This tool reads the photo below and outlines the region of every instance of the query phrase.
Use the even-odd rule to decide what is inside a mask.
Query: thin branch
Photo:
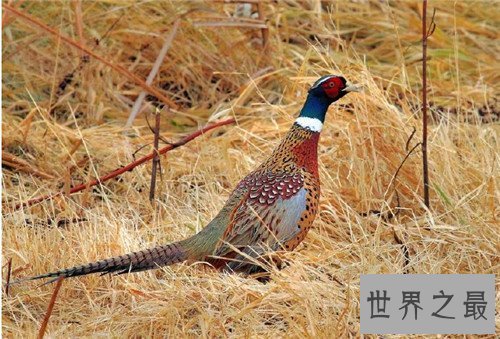
[[[96,39],[95,42],[95,43],[98,47],[100,44],[101,43],[106,40],[108,36],[121,19],[124,17],[125,13],[126,12],[122,12],[122,13],[113,23],[108,29],[102,36],[100,39]]]
[[[408,151],[409,145],[409,144],[413,138],[416,132],[416,128],[414,126],[413,129],[411,133],[406,142],[405,146],[405,150]]]
[[[400,164],[392,178],[391,180],[394,184],[394,182],[398,175],[404,164],[411,154],[415,151],[418,146],[421,146],[422,143],[420,142],[415,145],[415,146],[411,148],[411,150],[407,152],[407,153]]]
[[[395,240],[401,247],[403,254],[404,259],[403,266],[403,270],[404,274],[409,274],[409,267],[408,267],[410,263],[410,255],[408,247],[398,235],[395,229],[393,229],[393,236]]]
[[[12,258],[9,258],[7,265],[6,285],[5,290],[5,295],[8,296],[9,294],[9,287],[12,270]]]
[[[395,185],[395,183],[400,171],[405,163],[409,157],[418,147],[422,145],[421,141],[418,143],[408,151],[409,144],[416,132],[415,126],[412,131],[405,144],[405,149],[407,153],[396,170],[392,177],[386,193],[384,193],[384,197],[385,197],[390,188]],[[398,191],[394,187],[394,191],[396,195],[397,204],[396,207],[396,212],[392,212],[392,209],[388,211],[385,215],[379,210],[371,210],[367,212],[359,214],[362,216],[367,216],[373,214],[379,216],[386,222],[395,217],[400,213],[400,199]],[[410,256],[408,247],[398,235],[395,229],[393,227],[393,235],[395,240],[401,247],[403,253],[404,261],[403,268],[404,274],[408,274],[409,270],[408,266],[410,262]]]
[[[269,37],[269,31],[266,23],[266,27],[265,28],[261,28],[262,38],[262,43],[264,48],[267,46]],[[263,3],[259,1],[257,4],[258,12],[259,19],[263,21],[265,24],[265,15],[264,10]]]
[[[45,316],[39,330],[37,338],[42,339],[44,336],[47,326],[49,320],[53,310],[55,303],[57,297],[64,278],[65,277],[61,276],[57,280],[53,293],[49,302]]]
[[[398,175],[404,164],[412,153],[417,149],[417,147],[423,144],[420,142],[413,147],[407,153],[393,175],[387,190],[384,196],[384,198],[391,186],[395,185],[396,180]],[[384,221],[388,221],[399,214],[399,209],[395,212],[389,211],[384,216],[380,210],[370,210],[367,212],[360,213],[361,216],[367,216],[373,214],[381,217]],[[397,205],[396,208],[400,208],[400,199],[397,190],[395,190],[396,194]],[[407,142],[407,146],[414,134],[413,131]]]
[[[156,108],[155,120],[154,143],[154,148],[153,152],[155,153],[152,164],[152,168],[150,188],[149,198],[151,203],[153,202],[155,193],[156,183],[157,171],[159,167],[160,163],[160,158],[158,153],[160,134],[160,128],[161,116],[160,111]]]
[[[83,184],[74,187],[69,190],[69,194],[73,194],[81,191],[85,189],[107,181],[136,167],[152,159],[156,155],[156,151],[149,154],[123,167],[121,167],[99,178]],[[189,142],[201,135],[211,130],[222,126],[231,124],[235,122],[235,118],[230,118],[207,126],[185,137],[179,141],[168,145],[162,148],[158,152],[159,155],[164,154]],[[55,198],[64,194],[65,193],[61,191],[56,193],[37,197],[22,203],[19,203],[14,206],[14,211],[22,207],[30,206],[43,201]]]
[[[155,130],[151,125],[148,118],[147,113],[145,116],[148,127],[151,132],[151,133],[155,134]],[[159,138],[163,143],[168,144],[172,144],[172,143],[163,138],[161,135],[158,135]],[[145,145],[140,148],[147,146]],[[137,153],[137,151],[133,153]]]
[[[409,250],[406,244],[399,237],[395,229],[393,230],[394,239],[401,246],[403,254],[404,260],[403,269],[405,274],[409,274],[409,269],[408,267],[410,263],[410,257]],[[421,143],[417,143],[406,155],[400,165],[397,169],[391,181],[394,180],[393,185],[397,177],[402,167],[411,154],[416,150],[418,146],[421,146]],[[400,207],[399,195],[396,189],[395,191],[397,196],[397,202],[398,208],[395,213],[391,213],[392,218],[393,217],[400,213],[399,207]],[[408,147],[410,141],[413,137],[415,133],[416,129],[415,128],[411,134],[406,143],[406,147]]]
[[[435,19],[436,12],[436,8],[433,9],[433,14],[431,20],[431,22],[428,29],[426,35],[428,39],[434,32],[436,28]]]
[[[3,8],[12,12],[21,18],[31,23],[32,24],[41,28],[45,31],[59,38],[68,44],[82,51],[100,61],[125,76],[144,89],[144,90],[153,95],[170,107],[177,109],[177,106],[174,101],[167,97],[158,89],[149,85],[141,78],[122,66],[114,64],[105,58],[95,53],[94,51],[87,47],[62,34],[55,29],[48,26],[34,17],[19,10],[5,3],[2,3]]]
[[[422,27],[422,61],[423,59],[422,68],[422,110],[423,118],[422,122],[423,126],[422,139],[422,150],[423,172],[424,194],[424,205],[430,210],[429,185],[428,157],[427,146],[428,133],[427,130],[428,123],[427,108],[427,39],[435,30],[434,18],[435,10],[432,19],[431,26],[427,28],[427,0],[423,0]]]

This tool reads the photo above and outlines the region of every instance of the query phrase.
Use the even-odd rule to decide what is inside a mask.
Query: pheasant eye
[[[335,83],[334,82],[330,82],[328,85],[329,88],[333,88],[335,85]]]

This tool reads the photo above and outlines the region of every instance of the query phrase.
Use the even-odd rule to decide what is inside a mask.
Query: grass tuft
[[[269,2],[251,7],[222,2],[132,2],[111,0],[103,2],[55,2],[13,1],[3,3],[2,136],[3,165],[2,262],[12,259],[12,280],[182,239],[200,230],[216,214],[237,182],[270,154],[290,126],[304,100],[308,86],[321,74],[342,74],[351,82],[364,83],[364,92],[347,96],[329,110],[319,150],[322,191],[320,212],[312,230],[296,251],[285,254],[290,266],[274,273],[268,285],[236,275],[222,274],[198,264],[182,264],[155,271],[115,277],[90,276],[63,281],[45,333],[53,337],[82,336],[151,337],[168,336],[359,337],[359,275],[365,273],[403,273],[405,260],[401,243],[409,249],[409,273],[497,273],[499,269],[499,126],[498,9],[489,2],[429,2],[429,11],[436,7],[436,29],[428,42],[428,82],[430,106],[429,156],[431,212],[423,208],[420,152],[411,155],[392,182],[394,174],[410,148],[420,141],[421,53],[420,2],[345,1]],[[101,176],[152,151],[153,136],[147,124],[165,97],[177,107],[161,117],[162,138],[172,142],[212,121],[234,116],[238,123],[212,131],[162,157],[162,179],[157,188],[157,207],[152,207],[148,200],[151,164],[137,168],[104,185],[69,197],[64,196],[16,211],[14,205],[39,195],[57,192]],[[6,337],[34,337],[39,330],[55,286],[12,285],[8,296],[3,294],[2,334]],[[131,130],[124,127],[134,101],[145,88],[145,81],[176,19],[182,23],[152,84],[161,97],[149,95]],[[370,210],[389,211],[397,208],[396,189],[400,198],[400,214],[387,222],[373,215],[361,215]],[[4,8],[13,7],[59,32],[56,36]],[[103,59],[89,58],[79,46],[84,46]],[[405,145],[414,128],[418,129],[414,139]],[[82,218],[80,223],[58,222]],[[76,43],[69,46],[62,34]]]

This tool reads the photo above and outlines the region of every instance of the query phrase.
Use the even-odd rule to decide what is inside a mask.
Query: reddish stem
[[[6,280],[5,295],[8,296],[9,292],[9,287],[11,275],[12,267],[12,258],[9,258],[7,265],[7,273]]]
[[[50,27],[34,17],[15,8],[6,3],[2,2],[3,8],[10,11],[19,17],[55,36],[61,39],[61,40],[98,60],[122,74],[140,86],[147,92],[155,96],[170,107],[174,108],[178,108],[175,102],[171,99],[167,97],[158,89],[147,84],[144,80],[121,65],[117,65],[108,60],[108,58],[98,55],[91,49],[62,34],[54,28]]]
[[[123,167],[121,167],[99,178],[77,186],[73,187],[69,190],[69,194],[75,193],[109,180],[119,175],[131,170],[136,167],[154,158],[157,153],[156,150],[151,153]],[[218,127],[234,123],[236,119],[230,118],[207,126],[185,137],[178,142],[166,146],[157,151],[159,155],[164,154],[187,143],[201,135],[209,131]],[[59,196],[63,195],[64,191],[61,191],[56,193],[37,197],[22,203],[19,203],[14,206],[14,211],[25,206],[29,206]]]
[[[58,293],[62,284],[64,277],[60,276],[57,280],[57,282],[47,308],[47,311],[44,318],[37,336],[38,339],[42,339],[45,333],[49,319],[52,313]]]

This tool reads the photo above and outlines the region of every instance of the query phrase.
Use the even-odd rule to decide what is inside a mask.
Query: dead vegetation
[[[410,156],[395,180],[393,175],[407,153],[406,142],[415,126],[417,134],[407,147],[412,148],[420,136],[421,58],[420,2],[339,1],[325,2],[265,2],[259,10],[266,20],[259,19],[258,8],[220,2],[110,2],[51,2],[9,1],[3,2],[2,137],[3,166],[2,263],[12,258],[12,280],[184,238],[200,229],[215,215],[236,183],[269,154],[290,126],[305,97],[308,85],[319,75],[336,72],[365,85],[365,92],[348,96],[330,109],[320,146],[322,191],[321,210],[313,230],[296,252],[286,254],[290,266],[274,273],[268,285],[236,275],[221,274],[200,265],[179,265],[155,271],[117,277],[95,276],[64,280],[45,333],[54,337],[80,336],[149,337],[170,336],[359,337],[359,275],[365,273],[403,273],[404,256],[397,239],[409,248],[409,273],[497,273],[499,269],[499,125],[498,10],[488,2],[429,2],[429,9],[436,8],[436,30],[428,42],[428,82],[431,118],[428,145],[432,211],[423,208],[420,153]],[[123,129],[135,99],[145,87],[119,69],[145,80],[175,20],[182,22],[152,87],[176,106],[162,117],[162,137],[172,143],[210,122],[233,116],[238,123],[212,131],[162,157],[162,178],[158,185],[156,207],[148,199],[151,164],[134,169],[101,186],[17,210],[14,205],[40,195],[64,191],[125,165],[152,150],[153,136],[145,119],[166,102],[150,93],[132,129]],[[8,296],[3,295],[2,334],[7,337],[34,337],[40,329],[54,286],[37,287],[36,282],[11,286]],[[370,210],[391,211],[396,207],[395,189],[399,193],[401,212],[388,222],[373,215],[366,217],[361,214]],[[8,10],[8,5],[56,30],[57,36]],[[110,66],[65,42],[62,34],[117,67]]]

